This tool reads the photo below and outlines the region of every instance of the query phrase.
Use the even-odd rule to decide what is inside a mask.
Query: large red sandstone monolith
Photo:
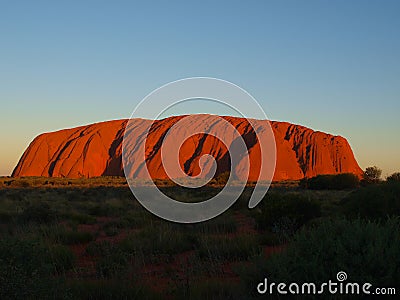
[[[117,120],[88,125],[39,135],[34,139],[26,150],[12,173],[14,177],[29,176],[66,177],[76,178],[81,177],[93,177],[105,175],[124,176],[121,160],[122,142],[127,120]],[[345,138],[311,130],[305,127],[284,122],[271,121],[271,125],[276,139],[277,159],[274,181],[295,180],[320,174],[352,173],[360,176],[362,171],[355,159],[350,146]],[[219,140],[211,136],[203,134],[197,134],[183,144],[179,157],[182,168],[188,175],[197,175],[199,171],[199,158],[204,154],[211,154],[216,158],[218,169],[218,174],[230,169],[228,150]],[[166,179],[167,177],[161,163],[161,152],[159,147],[165,134],[182,116],[155,121],[150,132],[146,143],[147,165],[153,178]],[[248,148],[251,165],[249,180],[254,180],[258,179],[260,147],[253,130],[246,119],[233,117],[222,117],[238,129],[244,139]],[[140,179],[142,175],[143,160],[137,160],[131,171],[134,177]],[[152,120],[136,119],[133,123],[139,128],[148,126]],[[239,179],[244,179],[239,169],[236,174]],[[220,130],[225,130],[221,123],[212,126],[221,126]],[[194,121],[193,131],[196,125]],[[261,123],[266,121],[256,121]]]

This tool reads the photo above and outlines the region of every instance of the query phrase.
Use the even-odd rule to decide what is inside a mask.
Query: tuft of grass
[[[205,236],[200,239],[200,243],[197,251],[200,258],[212,261],[239,261],[246,260],[255,255],[259,254],[261,250],[257,239],[255,236],[247,235],[241,235],[233,238],[223,237]]]
[[[150,225],[142,229],[140,232],[132,234],[120,242],[120,247],[125,251],[129,252],[134,251],[138,253],[144,253],[150,255],[156,255],[160,254],[171,255],[184,252],[193,249],[196,243],[196,241],[192,235],[176,229],[176,227],[164,222]]]
[[[47,238],[56,243],[59,243],[63,245],[71,245],[84,244],[94,240],[95,237],[92,233],[84,231],[80,231],[70,230],[62,226],[55,226],[51,227],[41,228],[42,236]]]
[[[59,245],[57,244],[55,245],[51,245],[49,248],[49,255],[52,261],[55,270],[57,274],[64,273],[73,268],[76,258],[74,254],[71,250],[71,249],[63,245]]]
[[[111,237],[115,236],[119,234],[120,230],[118,227],[112,226],[108,226],[103,229],[105,234],[109,237]]]
[[[237,222],[232,215],[229,215],[225,213],[225,214],[218,217],[210,220],[206,222],[202,222],[197,224],[188,225],[187,231],[195,232],[201,234],[224,234],[235,233],[237,230]]]

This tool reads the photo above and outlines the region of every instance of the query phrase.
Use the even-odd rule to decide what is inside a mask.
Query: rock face
[[[124,176],[121,160],[122,154],[122,141],[128,120],[116,120],[48,133],[41,134],[34,139],[24,153],[11,175],[15,177],[28,176],[67,177],[91,177],[107,175]],[[271,121],[271,126],[275,135],[277,159],[274,180],[296,180],[306,177],[311,177],[321,174],[353,173],[360,176],[362,171],[355,159],[350,146],[346,140],[342,137],[315,131],[305,127],[284,122]],[[230,170],[230,162],[228,150],[224,144],[214,137],[206,134],[198,134],[184,141],[179,153],[179,160],[183,170],[189,175],[194,176],[200,172],[199,159],[203,154],[211,154],[217,161],[217,174]],[[151,129],[146,142],[146,162],[136,160],[130,176],[140,179],[143,175],[143,166],[146,164],[153,179],[164,179],[168,178],[161,163],[161,155],[160,146],[166,133],[183,116],[177,116],[155,121]],[[260,147],[253,129],[245,118],[223,117],[235,127],[243,138],[249,151],[250,167],[249,180],[257,180],[259,172],[259,165]],[[130,122],[130,127],[134,126],[137,132],[151,124],[152,120],[136,119]],[[218,123],[212,124],[217,130],[225,131],[224,125]],[[240,170],[236,170],[236,176],[240,179],[244,179]],[[207,118],[207,115],[199,115],[200,120]],[[191,126],[195,129],[199,125],[194,122]],[[256,121],[261,124],[267,121]]]

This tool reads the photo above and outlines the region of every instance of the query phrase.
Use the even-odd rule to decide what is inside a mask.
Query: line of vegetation
[[[219,217],[203,223],[182,225],[164,221],[152,215],[133,199],[127,186],[63,187],[12,188],[4,187],[0,189],[0,299],[162,299],[166,298],[199,299],[242,299],[249,298],[257,283],[267,276],[275,281],[310,278],[333,279],[337,271],[344,270],[353,278],[381,285],[389,285],[399,281],[399,247],[400,185],[397,174],[382,180],[361,181],[358,187],[340,190],[300,188],[282,185],[273,187],[257,208],[250,210],[246,207],[253,187],[248,187],[234,206]],[[180,200],[189,201],[187,191],[173,187],[164,187]],[[218,191],[217,187],[208,187],[195,197]]]

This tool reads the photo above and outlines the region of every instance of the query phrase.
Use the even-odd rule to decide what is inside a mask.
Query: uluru
[[[33,140],[23,154],[12,174],[13,177],[34,176],[78,178],[83,177],[112,176],[125,176],[122,164],[122,143],[128,120],[119,120],[109,121],[41,134]],[[362,172],[346,139],[340,136],[336,136],[285,122],[269,121],[275,138],[277,160],[273,181],[296,180],[323,174],[330,174],[351,173],[360,176]],[[184,142],[179,153],[179,159],[182,169],[187,175],[194,176],[199,173],[199,158],[205,154],[213,155],[217,163],[217,173],[223,173],[230,169],[228,150],[224,144],[213,136],[205,134],[197,134]],[[153,179],[167,179],[168,177],[162,165],[160,147],[166,134],[176,122],[185,116],[175,116],[156,121],[141,119],[130,120],[129,125],[133,124],[137,130],[153,122],[146,141],[146,161],[137,161],[132,170],[132,176],[139,179],[143,176],[141,170],[145,163]],[[237,130],[245,142],[248,151],[250,162],[249,180],[257,180],[259,172],[257,164],[260,148],[254,129],[245,118],[223,116],[222,118],[232,124]],[[225,127],[220,122],[216,122],[211,125],[217,130],[224,131]],[[238,169],[236,176],[241,179],[242,175]],[[191,125],[194,131],[197,125],[194,121]],[[199,115],[199,118],[207,118],[207,115]],[[261,124],[267,120],[256,120]]]

